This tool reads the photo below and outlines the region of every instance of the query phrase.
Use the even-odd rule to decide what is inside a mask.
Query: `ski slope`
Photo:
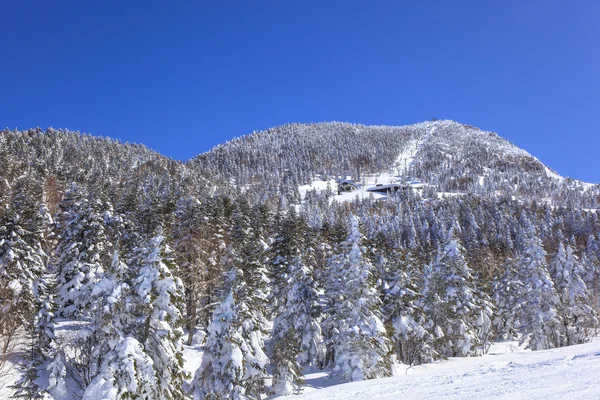
[[[435,129],[435,125],[433,125],[428,132],[422,135],[411,143],[406,146],[404,150],[398,157],[394,164],[394,168],[398,173],[398,175],[407,176],[410,172],[411,167],[415,159],[417,154],[421,148],[427,141],[432,133],[434,133]]]
[[[323,377],[315,377],[307,376],[306,383],[310,385],[298,399],[317,400],[355,399],[359,400],[412,399],[567,399],[600,399],[600,338],[596,338],[592,343],[536,352],[519,350],[513,343],[495,344],[487,356],[468,358],[455,358],[437,363],[420,366],[409,370],[407,375],[402,375],[389,378],[338,385],[317,389],[326,386],[329,382]]]

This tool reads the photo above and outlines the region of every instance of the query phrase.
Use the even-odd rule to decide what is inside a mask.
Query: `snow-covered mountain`
[[[577,345],[588,346],[600,326],[600,187],[559,176],[534,157],[493,133],[451,121],[430,121],[403,127],[373,127],[342,123],[292,124],[240,137],[186,162],[174,161],[142,146],[65,131],[3,131],[0,135],[0,386],[0,395],[66,400],[108,398],[249,398],[291,394],[314,385],[313,377],[319,374],[339,383],[388,378],[400,370],[426,370],[459,358],[466,365],[479,365],[507,339],[535,352]],[[594,355],[588,352],[558,365],[550,352],[534,356],[560,366],[560,376],[568,377],[568,366],[587,365]],[[438,376],[426,380],[440,391],[446,378]],[[582,394],[569,387],[565,380],[557,393]],[[405,378],[381,382],[382,387],[398,384]],[[353,394],[351,385],[339,393]]]
[[[575,204],[589,203],[598,196],[598,187],[591,194],[586,191],[594,186],[562,177],[531,155],[492,132],[486,132],[472,126],[450,121],[431,121],[402,127],[379,126],[367,126],[343,123],[291,124],[237,138],[191,160],[188,164],[204,174],[223,182],[230,182],[239,189],[246,190],[260,198],[273,192],[287,194],[291,200],[298,200],[297,187],[332,178],[347,177],[360,181],[365,176],[389,175],[416,178],[444,193],[456,192],[514,196],[527,200],[554,200],[564,203],[567,191],[580,197]]]

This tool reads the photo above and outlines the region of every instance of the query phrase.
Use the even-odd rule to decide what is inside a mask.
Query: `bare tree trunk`
[[[197,304],[195,292],[192,288],[186,289],[186,298],[187,320],[188,338],[186,343],[189,347],[192,345],[197,323]]]

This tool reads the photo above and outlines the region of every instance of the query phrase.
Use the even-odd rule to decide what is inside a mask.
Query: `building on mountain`
[[[386,194],[395,192],[399,190],[408,188],[409,186],[405,184],[396,183],[393,183],[389,184],[378,184],[377,186],[366,189],[370,192],[381,193],[382,193]]]
[[[358,190],[358,184],[353,180],[344,179],[338,181],[338,195],[345,192],[352,192]]]
[[[401,190],[409,189],[422,190],[425,185],[421,181],[417,180],[412,180],[404,183],[396,182],[391,182],[388,184],[378,184],[374,187],[367,188],[367,192],[381,193],[386,194],[395,192]]]

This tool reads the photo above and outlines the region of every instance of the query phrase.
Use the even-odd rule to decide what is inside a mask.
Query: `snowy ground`
[[[543,351],[532,352],[519,349],[512,343],[498,343],[493,346],[489,354],[482,357],[464,358],[454,358],[449,360],[410,369],[407,375],[375,380],[338,385],[328,380],[324,372],[307,375],[306,380],[308,386],[298,399],[316,400],[359,399],[462,399],[600,399],[600,338],[596,338],[593,342],[587,344]]]
[[[12,364],[8,364],[4,370],[0,372],[0,399],[8,399],[12,393],[12,389],[9,389],[10,385],[14,384],[17,378],[17,373],[16,366]]]
[[[184,370],[189,373],[192,380],[196,370],[200,367],[202,362],[203,350],[202,346],[198,345],[194,345],[190,346],[184,345],[183,349],[184,365]]]
[[[405,398],[412,399],[600,399],[600,336],[591,343],[575,346],[536,352],[527,351],[517,347],[515,342],[495,343],[488,354],[482,357],[456,358],[411,368],[407,370],[402,366],[396,367],[396,377],[344,384],[335,379],[328,379],[328,370],[306,373],[305,380],[306,385],[301,396],[293,396],[294,399],[320,400],[357,399],[379,400]],[[202,353],[201,346],[184,346],[185,369],[192,375],[201,362]],[[5,388],[0,390],[0,398],[8,398],[10,392]]]

